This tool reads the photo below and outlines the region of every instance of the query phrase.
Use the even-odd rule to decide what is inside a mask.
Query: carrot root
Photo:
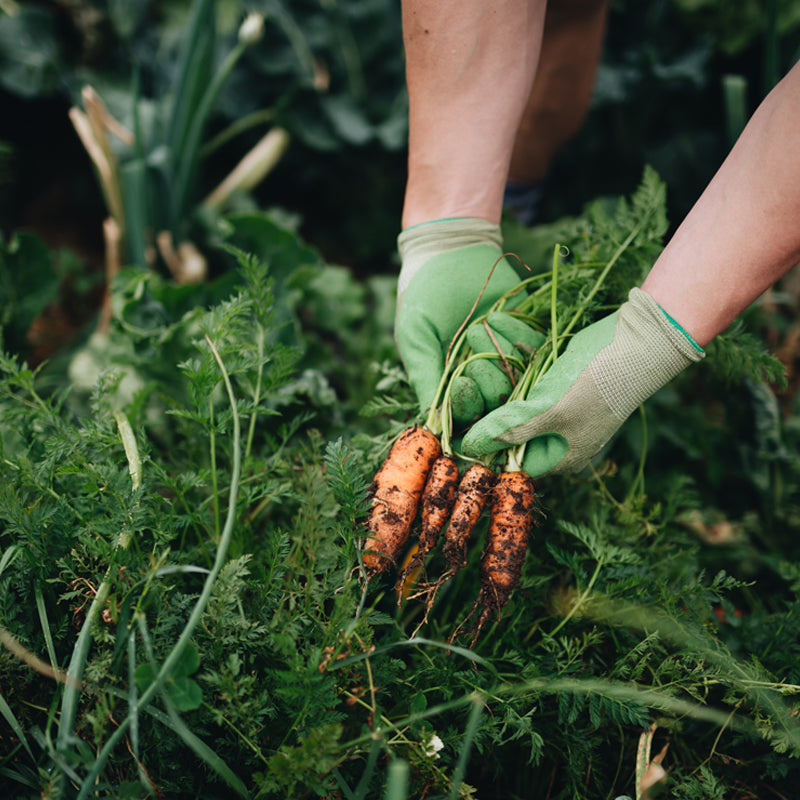
[[[369,578],[381,573],[397,562],[406,544],[430,470],[441,453],[441,446],[437,437],[420,425],[405,430],[392,446],[386,459],[374,477],[370,490],[372,505],[367,524],[369,533],[363,543],[363,563]]]
[[[421,500],[421,526],[419,538],[413,553],[404,566],[398,581],[398,604],[411,592],[414,582],[413,577],[419,572],[428,554],[435,545],[452,509],[458,484],[459,470],[458,463],[450,456],[441,455],[434,463],[429,474]]]
[[[446,531],[443,552],[448,562],[450,573],[454,573],[466,563],[466,550],[468,542],[483,511],[488,503],[495,480],[494,472],[482,464],[474,463],[466,470],[459,484],[449,525]]]
[[[493,614],[499,616],[519,582],[524,564],[534,517],[535,491],[533,480],[524,472],[504,472],[499,475],[492,494],[491,520],[480,564],[481,590],[467,617],[454,634],[481,608],[480,615],[472,628],[473,636],[470,647],[474,646],[484,625]]]

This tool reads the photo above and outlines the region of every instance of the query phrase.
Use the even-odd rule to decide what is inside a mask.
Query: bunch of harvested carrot
[[[407,542],[422,497],[423,514],[422,531],[415,552],[404,568],[399,582],[401,601],[403,594],[402,589],[411,574],[418,570],[435,543],[452,507],[459,475],[458,463],[451,456],[448,408],[438,406],[442,398],[448,398],[447,389],[452,369],[464,340],[465,321],[449,348],[441,381],[424,426],[407,429],[393,445],[385,461],[376,474],[370,488],[372,505],[367,524],[370,534],[364,542],[363,562],[368,579],[387,570],[390,565],[396,564]],[[441,441],[433,431],[441,431]],[[445,399],[442,406],[448,406],[449,400]]]
[[[447,521],[443,552],[448,565],[444,575],[435,582],[428,583],[412,597],[428,594],[428,610],[432,604],[436,589],[455,574],[466,562],[467,545],[489,499],[495,476],[491,468],[484,464],[471,464],[459,482],[459,468],[451,449],[452,419],[450,411],[452,381],[462,374],[466,365],[482,358],[498,358],[498,353],[471,353],[466,322],[485,320],[484,315],[476,320],[467,319],[456,334],[448,350],[442,378],[425,424],[406,430],[395,443],[373,481],[370,492],[372,505],[367,524],[369,532],[363,543],[363,563],[368,580],[397,564],[408,541],[420,503],[422,507],[420,535],[401,570],[398,583],[399,604],[410,593],[415,577],[436,544]],[[502,307],[503,299],[495,307]]]

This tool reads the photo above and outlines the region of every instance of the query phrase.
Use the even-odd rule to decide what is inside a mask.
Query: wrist
[[[693,347],[697,350],[699,354],[704,355],[704,349],[700,346],[686,329],[672,316],[659,304],[658,307],[667,319],[673,326],[675,328],[682,333]]]
[[[478,217],[459,217],[442,219],[418,224],[405,229],[398,237],[397,244],[402,265],[398,283],[398,298],[402,297],[412,278],[427,261],[446,252],[477,245],[489,246],[496,249],[498,255],[502,254],[502,234],[499,225]]]

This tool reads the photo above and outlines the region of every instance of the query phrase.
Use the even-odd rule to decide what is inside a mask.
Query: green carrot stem
[[[554,361],[557,356],[558,328],[557,300],[559,259],[561,247],[560,244],[556,244],[553,251],[552,264],[551,297],[550,309],[551,323],[551,336],[554,343],[553,354],[554,352]]]
[[[448,379],[443,382],[441,403],[437,407],[438,415],[437,419],[442,429],[436,432],[440,435],[442,447],[445,454],[452,454],[450,436],[452,432],[451,390],[455,379],[461,376],[469,364],[482,359],[500,360],[502,356],[498,353],[479,353],[466,356],[453,370]],[[518,359],[512,356],[504,355],[505,360],[510,364],[520,370],[524,369],[524,364]]]
[[[532,276],[517,284],[514,289],[499,298],[487,312],[473,319],[472,315],[489,280],[493,271],[500,259],[510,254],[503,254],[494,264],[480,293],[470,313],[454,336],[446,355],[443,373],[424,426],[439,436],[442,432],[443,419],[448,416],[444,408],[451,383],[455,375],[451,374],[453,366],[457,364],[465,341],[468,324],[482,323],[492,312],[502,310],[510,299],[521,291],[524,287],[533,282],[547,277],[552,273],[548,272]],[[524,301],[510,311],[518,311],[525,303]]]
[[[551,349],[544,362],[539,365],[534,357],[531,361],[512,395],[512,399],[524,399],[542,376],[556,362],[559,345],[559,339],[566,340],[569,334],[583,316],[587,307],[599,290],[611,270],[641,229],[640,222],[619,246],[601,271],[592,287],[575,313],[559,335],[557,329],[557,307],[556,300],[558,257],[561,247],[558,243],[554,249],[551,300],[551,331],[550,335]],[[521,464],[524,457],[526,442],[509,449],[508,459]]]

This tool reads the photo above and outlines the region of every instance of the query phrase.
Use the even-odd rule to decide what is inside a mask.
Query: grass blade
[[[463,741],[460,749],[458,761],[453,776],[453,781],[450,792],[448,796],[448,800],[456,800],[458,796],[460,787],[464,777],[468,761],[473,740],[478,729],[484,708],[483,700],[476,696],[472,698],[472,706],[468,720]]]
[[[33,761],[35,761],[33,754],[23,729],[1,692],[0,693],[0,713],[7,722]]]
[[[365,800],[369,788],[369,784],[374,772],[378,757],[382,748],[381,739],[373,739],[364,772],[356,788],[354,796],[354,800]]]
[[[41,585],[37,582],[35,586],[35,598],[40,621],[50,662],[54,669],[58,671],[58,666],[55,649],[46,609]]]
[[[168,711],[168,716],[154,709],[148,707],[147,712],[175,732],[192,751],[211,769],[215,772],[241,797],[249,797],[249,792],[244,784],[217,752],[193,733],[165,698]]]
[[[408,794],[408,784],[409,766],[408,762],[402,759],[395,759],[389,764],[386,789],[385,800],[407,800]]]
[[[20,554],[22,549],[17,545],[11,545],[5,550],[0,558],[0,576],[3,572]]]

